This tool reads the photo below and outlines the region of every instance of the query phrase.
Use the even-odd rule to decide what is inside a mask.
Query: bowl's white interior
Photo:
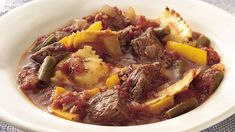
[[[233,60],[233,52],[235,52],[234,40],[235,28],[235,20],[232,16],[217,8],[196,0],[195,1],[179,0],[163,0],[130,1],[124,0],[115,1],[101,0],[97,1],[93,0],[88,1],[84,0],[71,0],[67,1],[59,0],[39,0],[32,2],[14,10],[0,18],[0,118],[13,124],[21,128],[42,131],[48,131],[59,130],[64,131],[68,130],[73,131],[93,131],[97,130],[108,131],[130,131],[132,130],[136,132],[147,131],[153,131],[192,130],[199,130],[215,123],[234,113],[235,107],[235,89],[232,85],[235,80],[232,75],[235,73],[235,66]],[[32,104],[21,92],[18,88],[15,77],[16,77],[16,68],[21,55],[27,47],[29,47],[34,40],[41,35],[50,32],[63,25],[73,18],[79,18],[87,15],[98,9],[104,4],[108,4],[117,6],[121,8],[125,8],[131,6],[135,8],[137,13],[152,18],[158,17],[166,5],[176,10],[181,14],[194,30],[201,32],[208,36],[216,44],[213,45],[222,57],[222,61],[226,67],[226,74],[224,79],[218,90],[201,106],[186,114],[172,119],[157,123],[138,126],[118,127],[112,127],[98,126],[68,121],[49,114],[41,110]]]

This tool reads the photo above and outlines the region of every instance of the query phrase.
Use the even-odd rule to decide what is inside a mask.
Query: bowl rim
[[[0,108],[0,118],[3,121],[7,122],[12,125],[24,130],[36,130],[51,131],[50,129],[46,129],[43,127],[39,127],[36,125],[29,122],[25,122],[20,120],[21,119],[16,119],[16,117],[13,117],[2,111],[1,110],[3,108]],[[229,110],[225,111],[218,116],[213,118],[213,120],[208,122],[208,121],[193,128],[191,129],[194,130],[200,130],[207,127],[215,124],[232,115],[233,113],[234,115],[235,107],[235,103],[233,107],[232,105]],[[33,5],[37,4],[40,1],[46,1],[44,0],[39,0],[35,1],[31,1],[23,5],[16,8],[0,17],[0,22],[2,18],[12,17],[15,14],[17,14],[17,12],[21,12],[21,10],[30,6]],[[214,10],[218,10],[224,14],[235,24],[235,17],[223,10],[215,6],[205,2],[194,0],[190,0],[196,3],[205,5],[213,9]],[[91,124],[84,124],[89,126]],[[106,126],[100,126],[103,127],[108,127]],[[130,127],[134,127],[132,126],[127,126]],[[92,126],[94,126],[93,124]]]

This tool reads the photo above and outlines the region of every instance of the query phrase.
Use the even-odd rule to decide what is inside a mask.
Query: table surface
[[[230,117],[219,123],[211,127],[204,130],[202,131],[205,132],[212,132],[216,131],[225,132],[235,132],[235,114]],[[23,4],[24,3],[31,1],[32,0],[0,0],[0,16],[4,14],[14,8]],[[202,0],[215,5],[221,8],[234,15],[235,17],[235,0]],[[4,122],[0,121],[0,132],[22,132],[22,131]]]

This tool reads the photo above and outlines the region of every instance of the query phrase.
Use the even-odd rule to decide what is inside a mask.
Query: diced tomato
[[[142,15],[138,16],[137,16],[135,20],[134,24],[141,27],[141,28],[145,30],[146,29],[149,27],[159,27],[159,23],[156,22],[151,20],[146,19],[145,16],[140,16]]]

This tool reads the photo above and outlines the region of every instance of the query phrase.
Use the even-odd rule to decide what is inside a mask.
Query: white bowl
[[[10,123],[17,127],[25,130],[46,131],[75,131],[88,132],[92,131],[113,132],[125,132],[129,131],[140,132],[146,131],[150,132],[163,131],[197,131],[203,129],[221,121],[235,112],[235,89],[233,85],[235,81],[235,64],[234,60],[235,50],[235,18],[229,14],[215,7],[197,0],[147,0],[143,1],[137,0],[120,0],[116,1],[104,0],[56,0],[35,0],[11,11],[0,18],[0,119]],[[20,57],[26,48],[29,47],[34,40],[41,35],[50,32],[63,25],[73,18],[81,17],[87,15],[100,8],[103,4],[108,4],[123,8],[130,6],[134,7],[138,14],[142,14],[152,18],[158,17],[165,7],[168,6],[176,10],[181,14],[194,30],[201,32],[208,36],[214,42],[214,46],[220,53],[222,61],[226,67],[225,78],[216,92],[203,104],[197,108],[181,116],[161,122],[144,125],[120,127],[112,126],[102,126],[92,125],[68,121],[45,112],[33,105],[22,93],[18,88],[16,81],[16,68]]]

